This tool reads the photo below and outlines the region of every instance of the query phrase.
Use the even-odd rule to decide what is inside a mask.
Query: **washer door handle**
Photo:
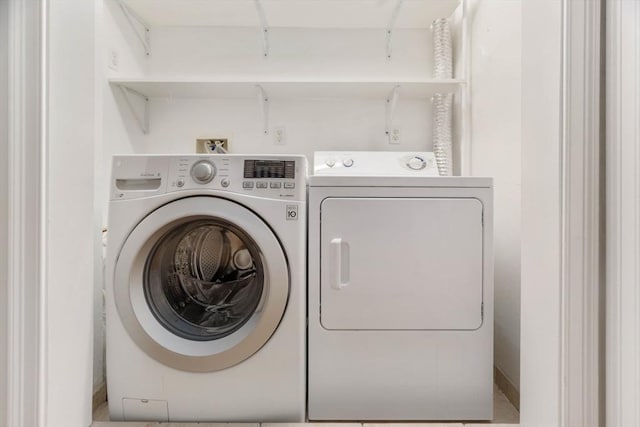
[[[349,244],[341,238],[335,238],[331,240],[331,247],[333,255],[333,259],[335,268],[335,275],[331,285],[333,289],[340,290],[349,285],[350,272],[349,269]]]

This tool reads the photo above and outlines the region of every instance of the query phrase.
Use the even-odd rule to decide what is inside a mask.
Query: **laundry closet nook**
[[[103,293],[109,298],[109,262],[104,267],[103,251],[118,238],[111,234],[109,203],[118,191],[152,183],[129,180],[149,172],[157,172],[162,186],[173,189],[180,180],[169,164],[168,175],[149,166],[122,176],[122,188],[115,184],[113,155],[166,155],[172,158],[215,152],[246,156],[244,161],[261,161],[266,154],[276,162],[291,154],[303,154],[312,166],[314,151],[438,152],[442,133],[449,133],[448,174],[493,178],[494,333],[493,362],[498,393],[496,400],[518,407],[520,348],[519,318],[520,282],[520,36],[521,6],[519,1],[473,0],[254,0],[106,0],[96,2],[96,70],[95,221],[94,392],[98,402],[109,377],[105,348]],[[162,402],[138,395],[128,396],[120,419],[128,419],[125,412],[135,413],[138,406],[149,408],[150,419],[173,421],[170,403],[167,418],[153,418]],[[213,245],[213,232],[221,226],[212,223],[198,233],[185,229],[185,237],[173,244],[179,252],[189,239],[202,239],[204,246],[183,256],[202,256],[205,245]],[[172,381],[186,388],[196,372],[181,376],[167,373],[158,378],[157,387],[171,387]],[[175,255],[177,270],[197,269],[199,278],[208,267],[195,267]],[[215,187],[225,166],[212,161],[216,174],[210,182]],[[517,411],[511,406],[502,422],[517,422]],[[219,267],[216,280],[232,280],[226,267]],[[249,179],[243,163],[245,185],[262,185],[260,179]],[[278,171],[269,182],[289,182]],[[449,69],[442,72],[442,55],[449,55]],[[442,38],[447,36],[450,50],[443,53]],[[147,316],[163,317],[161,306]],[[231,249],[231,258],[220,258],[232,263],[238,249]],[[201,289],[183,282],[182,289]],[[247,266],[238,277],[255,270]],[[215,241],[226,242],[225,232]],[[178,333],[185,340],[191,332]],[[225,420],[244,420],[239,415]],[[232,179],[230,190],[239,181]]]

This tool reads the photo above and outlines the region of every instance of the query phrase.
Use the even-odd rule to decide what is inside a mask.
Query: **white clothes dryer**
[[[306,187],[307,164],[304,156],[184,155],[117,156],[113,158],[109,209],[106,281],[107,384],[111,420],[180,421],[303,421],[305,417]]]
[[[314,173],[309,180],[308,413],[309,420],[487,420],[493,417],[493,265],[492,250],[492,180],[488,178],[464,177],[438,177],[433,153],[316,152]]]

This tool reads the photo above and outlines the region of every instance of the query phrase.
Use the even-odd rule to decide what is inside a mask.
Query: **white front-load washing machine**
[[[493,319],[492,182],[490,178],[468,177],[438,177],[433,153],[315,152],[315,170],[309,181],[308,414],[309,420],[464,420],[492,418],[493,382]]]
[[[147,155],[117,156],[113,158],[108,225],[106,288],[107,379],[109,410],[111,420],[207,421],[303,421],[305,417],[306,187],[307,164],[304,156],[240,155]]]

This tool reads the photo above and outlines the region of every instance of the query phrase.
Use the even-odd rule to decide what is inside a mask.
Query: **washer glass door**
[[[215,340],[226,336],[240,329],[254,314],[264,292],[264,266],[260,249],[250,236],[230,223],[219,218],[202,218],[193,220],[177,226],[163,235],[153,247],[144,270],[143,285],[146,300],[159,322],[170,331],[183,338],[194,340]]]
[[[282,247],[269,227],[253,212],[234,202],[212,197],[192,197],[174,201],[155,210],[138,224],[125,241],[119,256],[113,285],[117,308],[124,325],[132,339],[151,357],[175,368],[192,371],[210,371],[223,369],[241,362],[259,350],[275,331],[284,313],[289,289],[288,268]]]

